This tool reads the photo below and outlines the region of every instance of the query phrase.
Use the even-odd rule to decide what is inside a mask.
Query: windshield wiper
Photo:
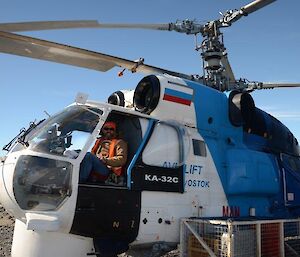
[[[24,129],[23,127],[18,134],[7,144],[2,148],[2,150],[7,151],[9,151],[10,150],[13,143],[18,137],[26,131],[25,127]]]
[[[29,127],[28,129],[22,128],[18,134],[6,145],[1,149],[8,152],[11,148],[14,142],[16,142],[16,141],[26,147],[30,146],[28,145],[30,144],[26,141],[25,140],[26,136],[35,128],[42,123],[45,119],[44,119],[35,124],[35,122],[30,122]]]

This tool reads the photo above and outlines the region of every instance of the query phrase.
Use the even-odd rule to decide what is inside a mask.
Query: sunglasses
[[[104,127],[103,130],[106,131],[115,131],[115,129],[111,127]]]

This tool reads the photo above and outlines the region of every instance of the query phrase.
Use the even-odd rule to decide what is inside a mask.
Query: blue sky
[[[1,149],[23,126],[27,127],[30,121],[46,117],[44,110],[52,115],[73,101],[77,92],[86,92],[92,100],[105,101],[111,92],[121,89],[134,89],[142,75],[126,73],[121,79],[116,75],[120,69],[114,69],[106,73],[4,54],[0,54],[1,121],[0,140]],[[243,18],[224,31],[225,42],[231,64],[237,78],[242,77],[250,80],[286,82],[300,82],[299,64],[300,48],[299,14],[300,2],[293,0],[277,0],[276,2],[255,13]],[[153,0],[149,1],[133,0],[111,1],[91,0],[86,1],[70,0],[63,1],[59,0],[45,1],[36,0],[16,1],[1,0],[0,23],[13,22],[51,20],[95,19],[101,22],[132,23],[163,23],[174,22],[178,19],[196,19],[201,22],[219,18],[219,11],[240,7],[250,2],[243,0],[193,0],[189,1],[169,0]],[[134,60],[142,56],[147,64],[189,74],[201,74],[201,62],[198,54],[194,49],[194,37],[172,32],[141,30],[119,30],[74,29],[68,30],[27,32],[23,34]],[[300,140],[300,89],[259,90],[252,94],[257,106],[271,113],[286,125]]]

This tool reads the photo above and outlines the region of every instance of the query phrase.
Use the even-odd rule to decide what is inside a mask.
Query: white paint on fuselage
[[[141,216],[139,233],[134,245],[139,245],[162,241],[169,242],[179,242],[180,226],[180,219],[186,217],[215,217],[222,216],[223,206],[227,206],[228,204],[224,190],[214,162],[208,148],[206,147],[207,153],[207,157],[194,156],[192,146],[190,143],[186,160],[185,180],[185,193],[179,193],[157,192],[142,191],[142,197]],[[203,140],[196,130],[189,128],[188,130],[190,139],[196,139]],[[189,186],[186,181],[197,181],[195,187],[193,184]],[[198,181],[207,181],[208,183],[198,183]]]

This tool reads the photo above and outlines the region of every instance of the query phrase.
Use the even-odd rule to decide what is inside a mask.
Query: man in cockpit
[[[101,132],[101,136],[96,142],[90,153],[86,154],[80,166],[80,170],[79,181],[81,182],[92,181],[92,182],[105,181],[109,176],[114,178],[122,176],[127,159],[127,143],[123,140],[117,138],[117,127],[115,122],[109,121],[103,125]]]

